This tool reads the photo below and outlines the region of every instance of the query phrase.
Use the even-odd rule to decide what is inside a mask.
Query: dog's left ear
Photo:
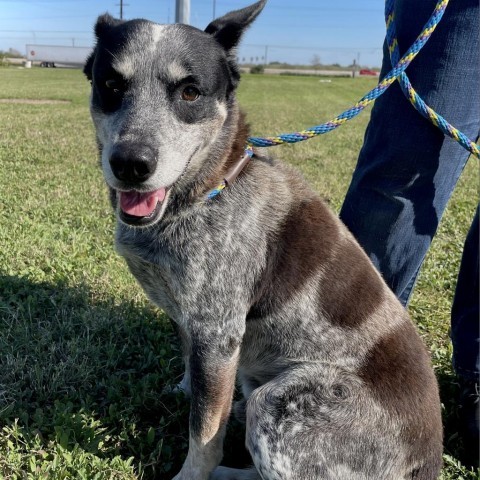
[[[205,32],[211,34],[223,47],[227,52],[228,56],[231,57],[235,55],[235,50],[244,32],[262,11],[265,5],[267,0],[261,0],[256,3],[242,9],[230,12],[223,16],[213,21],[206,27]]]
[[[211,22],[204,31],[211,35],[225,50],[227,54],[228,66],[231,77],[230,92],[236,88],[240,79],[240,71],[236,59],[236,49],[242,36],[245,31],[256,18],[263,9],[267,0],[261,0],[245,8],[231,12]]]

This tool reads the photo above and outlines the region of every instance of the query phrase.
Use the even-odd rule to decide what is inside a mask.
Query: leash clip
[[[217,196],[220,192],[228,186],[232,184],[241,172],[246,166],[250,161],[254,153],[253,148],[249,143],[245,148],[244,155],[226,174],[221,184],[214,189],[208,193],[206,199],[210,200]]]

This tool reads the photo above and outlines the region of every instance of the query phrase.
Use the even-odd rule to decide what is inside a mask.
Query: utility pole
[[[216,0],[213,0],[213,21],[216,17]]]
[[[120,3],[115,5],[120,6],[120,19],[123,19],[123,6],[126,5],[124,6],[129,6],[129,4],[124,4],[123,0],[120,0]]]
[[[360,64],[360,52],[357,52],[357,58],[353,60],[352,77],[355,78],[358,74],[359,76]]]
[[[176,0],[176,15],[175,19],[176,23],[190,24],[190,0]]]

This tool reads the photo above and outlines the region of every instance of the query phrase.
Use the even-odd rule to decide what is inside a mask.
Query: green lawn
[[[89,84],[78,70],[0,69],[0,98],[16,98],[68,100],[67,104],[0,104],[0,479],[102,479],[171,478],[178,470],[187,451],[188,407],[184,397],[161,393],[164,386],[176,383],[181,372],[180,349],[166,316],[151,306],[113,249],[114,222],[97,159],[93,130],[88,111]],[[454,401],[457,389],[450,362],[449,313],[463,241],[474,212],[477,196],[476,166],[473,161],[467,166],[432,246],[418,282],[410,310],[430,350],[441,387],[444,407],[446,456],[443,480],[476,479],[478,475],[465,469],[456,459],[462,447],[456,432],[456,411]],[[326,121],[350,106],[375,84],[373,79],[333,79],[330,83],[311,77],[244,76],[238,96],[255,134],[266,135],[298,130]],[[276,147],[276,154],[300,169],[317,190],[338,211],[348,186],[368,119],[368,111],[330,134],[293,146]],[[232,457],[233,446],[241,442],[235,428],[230,428],[225,458]]]

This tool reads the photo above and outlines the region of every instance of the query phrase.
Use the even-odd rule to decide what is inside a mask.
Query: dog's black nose
[[[132,182],[144,182],[154,173],[156,165],[156,158],[153,149],[146,145],[135,144],[119,143],[114,147],[109,160],[112,171],[116,178],[123,181]]]

